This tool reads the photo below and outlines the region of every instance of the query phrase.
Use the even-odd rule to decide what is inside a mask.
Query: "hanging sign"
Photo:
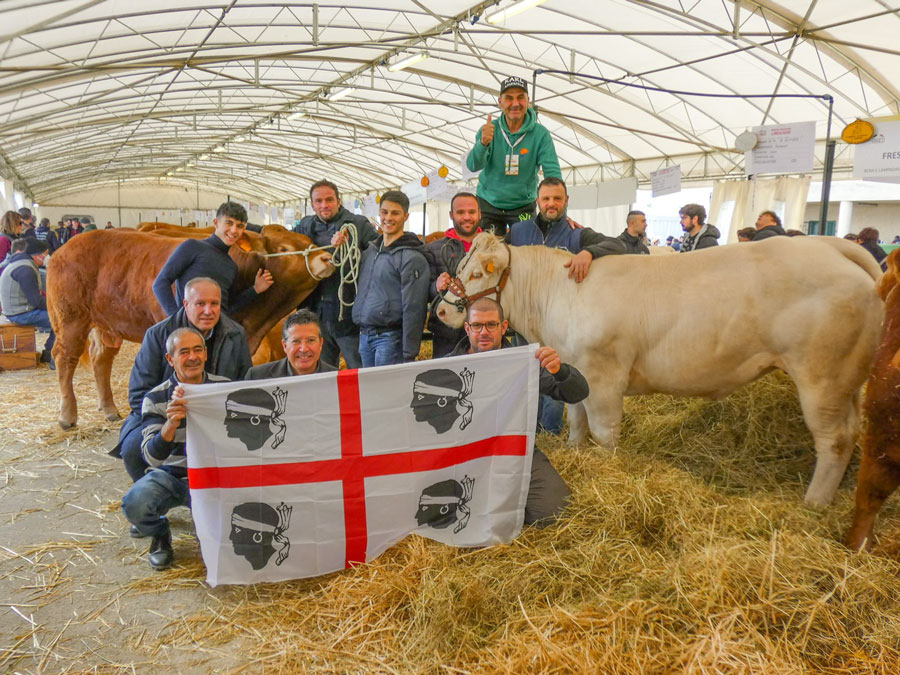
[[[815,122],[802,122],[794,124],[759,126],[752,129],[759,139],[757,146],[745,154],[745,175],[751,175],[770,173],[803,173],[812,171],[814,162],[815,134]]]
[[[870,141],[856,145],[854,161],[854,178],[879,181],[900,182],[900,121],[877,122],[877,133]]]
[[[651,173],[651,177],[652,197],[656,197],[671,194],[677,193],[681,191],[681,183],[682,173],[680,165],[675,165]]]

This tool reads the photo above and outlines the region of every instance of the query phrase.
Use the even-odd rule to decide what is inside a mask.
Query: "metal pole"
[[[426,229],[426,221],[427,203],[427,199],[423,204],[423,209],[422,213],[423,217],[422,225],[423,229],[422,237],[424,242],[427,234]]]
[[[834,157],[836,141],[831,140],[831,129],[833,110],[833,97],[827,94],[826,98],[829,104],[827,123],[826,139],[826,147],[823,170],[823,176],[819,222],[820,223],[819,234],[824,235],[827,233],[827,223],[828,209],[830,194],[830,186],[832,178]]]

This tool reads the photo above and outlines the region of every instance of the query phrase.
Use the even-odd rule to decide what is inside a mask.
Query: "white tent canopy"
[[[817,165],[821,169],[828,105],[824,98],[778,98],[772,93],[834,97],[833,137],[852,119],[897,114],[900,71],[893,37],[900,27],[897,0],[760,0],[550,0],[494,25],[485,20],[515,0],[356,0],[350,5],[260,0],[141,0],[5,0],[0,7],[0,171],[20,190],[42,204],[69,193],[105,185],[164,184],[222,192],[244,200],[295,203],[314,181],[327,176],[352,195],[406,184],[445,163],[453,180],[460,180],[460,159],[489,113],[496,112],[498,81],[511,74],[532,81],[534,70],[568,71],[611,79],[608,83],[556,72],[537,76],[536,98],[542,121],[552,132],[567,181],[577,184],[633,176],[645,184],[651,171],[678,162],[686,180],[739,176],[744,156],[733,148],[735,136],[755,124],[816,121]],[[630,87],[634,84],[678,91],[770,95],[756,99],[703,98]],[[839,143],[836,172],[849,171],[853,151]],[[420,52],[428,57],[397,71],[389,67]]]

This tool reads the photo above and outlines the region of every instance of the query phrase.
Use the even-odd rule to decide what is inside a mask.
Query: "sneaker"
[[[165,533],[153,536],[149,551],[149,563],[154,570],[164,570],[171,566],[174,559],[174,552],[172,547],[170,530]]]

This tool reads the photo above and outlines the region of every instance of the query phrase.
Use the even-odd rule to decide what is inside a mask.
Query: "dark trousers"
[[[481,226],[484,231],[493,233],[499,236],[504,236],[510,227],[517,222],[531,219],[535,214],[535,202],[512,209],[499,209],[478,196],[479,204],[482,216]]]
[[[140,421],[140,415],[131,412],[123,424],[120,434],[119,443],[111,454],[120,456],[123,460],[126,470],[134,483],[140,480],[146,472],[148,465],[144,460],[141,448],[142,438],[142,433]]]
[[[348,369],[362,368],[362,364],[359,352],[359,335],[355,334],[344,336],[336,336],[336,326],[334,322],[327,318],[320,312],[319,314],[324,341],[320,358],[329,364],[340,367],[340,355],[343,354]],[[344,309],[345,315],[352,310],[348,307]]]
[[[534,447],[529,490],[526,500],[524,524],[533,524],[540,527],[552,524],[563,510],[571,493],[567,486],[544,453]]]

